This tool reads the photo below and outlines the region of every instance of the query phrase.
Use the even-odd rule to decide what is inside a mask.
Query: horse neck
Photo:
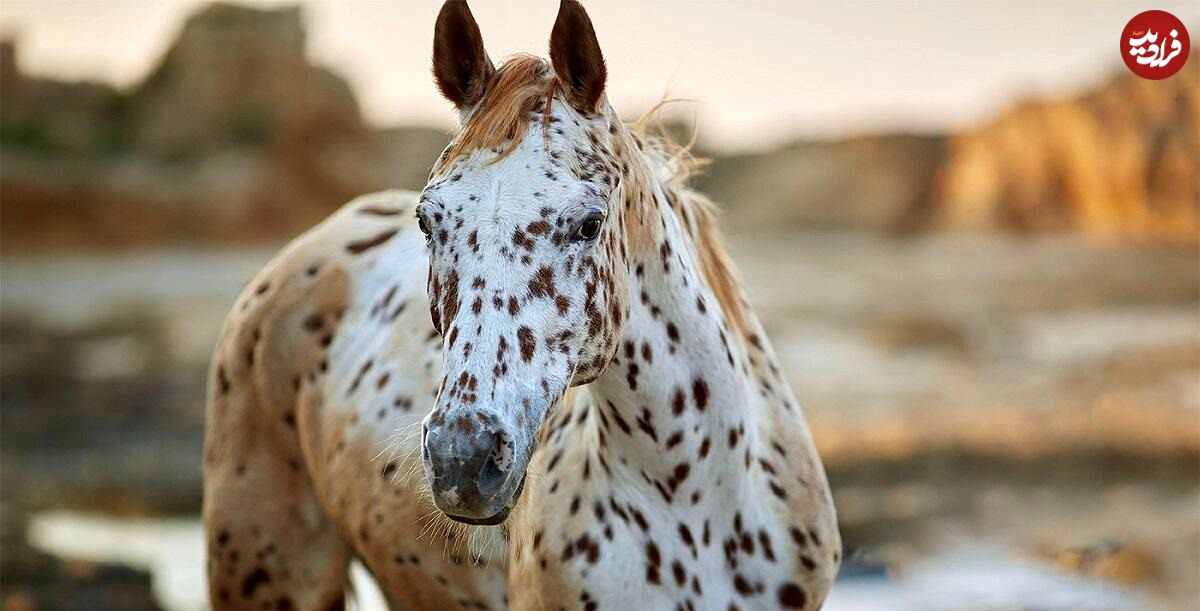
[[[614,469],[631,471],[632,478],[656,489],[668,503],[697,504],[701,492],[694,482],[738,477],[757,440],[757,422],[769,405],[755,375],[761,364],[774,364],[774,359],[760,339],[761,329],[749,307],[730,313],[723,304],[731,303],[727,286],[724,300],[717,298],[722,288],[711,286],[704,269],[705,249],[717,246],[699,239],[702,223],[710,220],[695,195],[655,178],[640,189],[639,205],[653,207],[638,211],[649,227],[658,226],[653,239],[629,240],[630,306],[617,354],[605,372],[589,387],[605,434],[598,449]],[[740,290],[733,284],[737,307],[745,306]],[[641,176],[654,176],[651,166],[642,168]],[[653,163],[643,158],[630,161],[647,165]],[[786,394],[788,387],[775,383]]]

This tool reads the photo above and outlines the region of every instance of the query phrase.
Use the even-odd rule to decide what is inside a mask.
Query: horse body
[[[359,556],[376,577],[394,609],[816,609],[823,600],[840,562],[840,545],[828,485],[800,409],[721,248],[708,200],[684,187],[681,161],[660,143],[627,128],[603,99],[604,64],[582,7],[564,1],[550,46],[553,65],[525,56],[493,68],[465,3],[447,2],[435,33],[435,72],[440,88],[464,116],[464,128],[436,165],[423,194],[395,192],[360,198],[289,247],[249,286],[227,324],[212,366],[205,463],[210,590],[217,608],[329,609],[341,603],[348,558]]]
[[[433,523],[432,508],[419,475],[419,439],[408,434],[432,408],[441,345],[429,321],[424,280],[427,263],[424,240],[411,217],[417,193],[396,191],[361,197],[288,246],[248,285],[228,319],[212,361],[206,426],[204,518],[208,537],[208,566],[211,602],[217,609],[334,609],[343,604],[349,558],[359,557],[379,582],[393,609],[503,608],[505,591],[505,544],[497,529],[480,529],[471,535]]]

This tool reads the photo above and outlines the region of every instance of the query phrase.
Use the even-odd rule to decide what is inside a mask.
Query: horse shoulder
[[[327,363],[327,350],[336,334],[343,315],[350,302],[364,243],[413,223],[412,212],[418,194],[405,191],[388,191],[362,196],[345,205],[321,223],[288,244],[267,263],[241,293],[224,324],[211,362],[207,409],[211,436],[229,414],[223,407],[231,403],[250,403],[259,413],[255,418],[275,418],[286,426],[294,426],[296,415],[292,412],[301,387],[317,379]],[[235,419],[238,428],[248,426],[246,413]]]

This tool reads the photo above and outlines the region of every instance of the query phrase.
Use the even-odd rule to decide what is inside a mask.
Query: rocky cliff
[[[1200,66],[1195,63],[1168,80],[1150,81],[1125,73],[1096,90],[1072,99],[1024,103],[978,129],[948,137],[947,158],[938,171],[933,187],[932,207],[926,220],[933,228],[976,229],[1001,228],[1022,231],[1078,231],[1095,236],[1196,240],[1200,233]]]
[[[175,244],[190,242],[278,240],[307,228],[345,201],[362,192],[396,186],[419,187],[447,137],[437,129],[372,130],[363,123],[354,96],[344,80],[306,58],[303,17],[299,8],[257,9],[215,3],[193,14],[149,76],[125,92],[95,83],[59,83],[21,73],[14,43],[0,45],[0,200],[3,204],[2,244],[6,251]]]
[[[133,112],[138,118],[135,136],[139,148],[161,155],[192,155],[205,153],[229,144],[283,146],[303,149],[345,141],[359,141],[366,133],[355,98],[344,80],[329,71],[312,65],[305,56],[305,35],[300,8],[292,7],[258,12],[231,5],[214,4],[192,17],[157,66],[133,94]]]
[[[917,215],[929,203],[934,179],[945,160],[945,138],[938,136],[891,135],[887,136],[867,136],[829,142],[798,141],[770,151],[730,156],[707,152],[712,162],[696,180],[696,187],[708,193],[725,207],[724,222],[739,229],[814,227],[857,228],[888,230],[912,225]]]
[[[258,9],[215,3],[193,14],[155,68],[139,83],[124,92],[102,84],[56,82],[22,73],[13,43],[0,45],[0,196],[4,218],[0,243],[6,251],[283,239],[312,225],[355,194],[388,187],[419,188],[447,136],[438,130],[419,128],[380,130],[365,125],[347,82],[306,58],[304,16],[298,8]],[[1025,102],[974,129],[952,134],[863,136],[835,141],[798,141],[772,150],[740,155],[705,152],[714,161],[695,183],[727,207],[726,222],[736,229],[831,227],[895,231],[950,231],[1073,232],[1118,239],[1196,241],[1200,234],[1200,124],[1200,70],[1190,67],[1168,80],[1151,82],[1125,74],[1071,99]]]
[[[728,206],[727,222],[748,228],[808,225],[905,231],[950,230],[1033,232],[1078,232],[1102,238],[1193,241],[1200,237],[1200,69],[1188,69],[1164,81],[1148,81],[1123,73],[1093,90],[1068,99],[1024,102],[977,128],[956,134],[867,136],[837,141],[793,143],[772,151],[736,156],[716,156],[709,172],[697,184]]]

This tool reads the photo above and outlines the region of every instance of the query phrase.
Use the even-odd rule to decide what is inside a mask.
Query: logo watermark
[[[1133,17],[1126,25],[1121,34],[1120,46],[1122,59],[1132,72],[1145,79],[1158,80],[1170,77],[1179,71],[1187,61],[1190,50],[1190,40],[1188,32],[1181,21],[1170,13],[1160,10],[1147,10]]]

